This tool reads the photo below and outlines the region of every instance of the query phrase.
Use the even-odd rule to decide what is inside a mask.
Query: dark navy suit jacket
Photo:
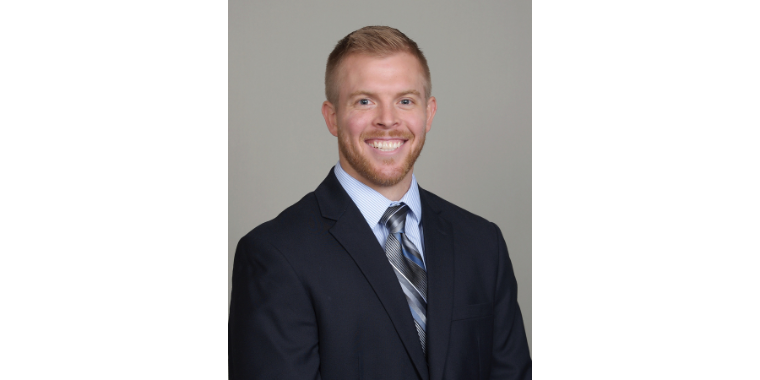
[[[423,353],[406,299],[382,248],[361,213],[331,171],[320,186],[274,219],[259,226],[240,240],[234,260],[229,325],[229,373],[231,379],[320,379],[324,380],[377,379],[389,380],[418,379],[426,380],[531,379],[532,365],[517,297],[517,286],[505,242],[497,226],[420,188],[428,285],[427,357]]]

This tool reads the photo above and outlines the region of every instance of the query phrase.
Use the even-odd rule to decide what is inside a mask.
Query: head
[[[415,42],[394,28],[374,26],[360,29],[342,39],[329,56],[325,80],[327,101],[323,103],[322,112],[330,132],[338,138],[341,166],[350,174],[369,186],[376,189],[410,183],[413,166],[423,147],[426,134],[430,129],[436,109],[436,99],[430,95],[431,86],[429,70],[425,59]]]

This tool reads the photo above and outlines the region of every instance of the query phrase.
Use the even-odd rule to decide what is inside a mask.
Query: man
[[[418,187],[412,168],[422,148],[437,109],[426,59],[415,43],[396,29],[385,27],[364,27],[342,38],[328,58],[325,82],[327,99],[321,109],[329,131],[338,138],[339,161],[319,187],[273,220],[259,226],[240,240],[235,256],[229,326],[229,370],[231,379],[530,379],[532,365],[517,297],[516,283],[504,240],[498,227]]]

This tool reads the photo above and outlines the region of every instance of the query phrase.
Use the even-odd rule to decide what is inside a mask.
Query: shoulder
[[[448,220],[475,225],[479,227],[486,227],[494,224],[493,223],[484,218],[454,204],[429,191],[420,188],[420,195],[422,203],[426,204],[443,217]]]
[[[320,231],[325,231],[330,227],[326,225],[325,219],[321,217],[321,213],[314,192],[310,192],[297,202],[284,210],[277,217],[258,226],[241,238],[240,245],[254,245],[266,244],[277,247],[287,243],[292,243],[302,241],[306,241]]]
[[[471,212],[448,201],[427,190],[420,188],[420,195],[423,207],[427,206],[442,218],[450,223],[458,232],[469,236],[478,237],[500,235],[500,230],[495,224],[482,217]]]

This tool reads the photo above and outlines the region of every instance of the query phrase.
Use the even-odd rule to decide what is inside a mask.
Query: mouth
[[[371,139],[364,141],[371,147],[382,152],[392,152],[400,148],[407,140],[399,139],[386,140],[376,139]]]

